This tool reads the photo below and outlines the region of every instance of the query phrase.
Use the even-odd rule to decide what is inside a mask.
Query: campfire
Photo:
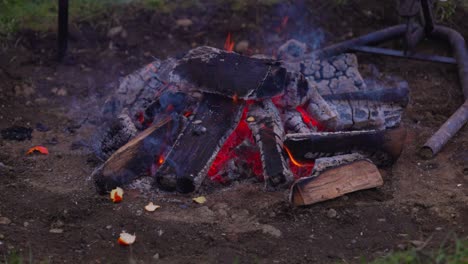
[[[401,126],[401,115],[408,101],[408,83],[390,78],[379,78],[367,83],[358,71],[358,62],[354,54],[343,54],[326,59],[316,59],[306,56],[306,44],[291,39],[277,50],[278,58],[259,55],[248,57],[232,52],[233,43],[229,35],[224,50],[208,47],[199,47],[189,51],[180,59],[157,60],[121,80],[115,92],[105,103],[104,112],[108,118],[99,148],[99,154],[107,160],[92,174],[100,192],[107,192],[116,187],[126,185],[145,175],[151,176],[155,187],[165,190],[186,193],[196,191],[206,179],[226,183],[249,177],[255,177],[264,182],[266,190],[290,188],[292,202],[297,205],[308,204],[342,195],[349,192],[379,186],[383,182],[376,166],[390,165],[399,157],[405,137],[405,131]]]

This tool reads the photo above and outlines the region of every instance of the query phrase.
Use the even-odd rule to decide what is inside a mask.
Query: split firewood
[[[200,186],[204,179],[208,170],[225,141],[234,130],[239,122],[245,105],[244,101],[236,101],[231,98],[206,93],[191,120],[180,134],[170,151],[165,158],[165,161],[156,173],[155,178],[157,186],[170,191],[176,190],[183,193],[192,192]]]
[[[247,120],[248,124],[252,131],[256,143],[259,147],[260,151],[264,174],[266,189],[273,189],[279,186],[288,184],[293,180],[293,176],[283,155],[283,147],[284,131],[280,116],[277,109],[271,101],[272,100],[265,100],[250,106]]]
[[[147,172],[156,161],[159,156],[163,155],[166,150],[171,146],[174,141],[174,136],[179,134],[182,127],[182,121],[179,119],[168,117],[159,123],[152,125],[120,148],[103,164],[94,171],[92,175],[99,192],[104,193],[122,185],[127,184],[138,178],[142,173]]]
[[[296,181],[291,188],[290,197],[291,204],[298,206],[308,205],[335,198],[351,192],[377,187],[383,185],[383,180],[376,166],[371,162],[367,160],[358,160],[347,164],[334,167],[321,172],[318,177],[312,177],[302,178]]]
[[[394,162],[399,156],[403,148],[406,136],[406,129],[402,128],[394,128],[396,129],[357,131],[331,132],[319,132],[304,134],[287,134],[285,138],[284,144],[290,151],[293,157],[296,161],[306,163],[311,162],[320,157],[327,157],[357,152],[369,157],[372,161],[378,165],[388,165]]]

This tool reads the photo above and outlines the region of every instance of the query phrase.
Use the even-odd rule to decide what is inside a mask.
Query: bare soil
[[[47,261],[51,263],[254,263],[355,263],[383,256],[393,251],[419,246],[431,249],[454,237],[466,239],[468,222],[468,128],[464,127],[436,158],[426,161],[417,156],[418,147],[461,105],[463,96],[459,85],[455,66],[366,55],[358,55],[363,74],[390,74],[408,80],[411,91],[411,101],[405,113],[404,122],[409,134],[402,156],[392,167],[381,169],[386,184],[381,188],[358,192],[333,200],[302,208],[293,208],[287,203],[286,192],[264,192],[261,184],[255,181],[216,187],[215,191],[186,195],[155,192],[150,194],[128,189],[121,204],[112,204],[108,197],[97,195],[89,176],[100,161],[93,155],[92,144],[99,124],[93,122],[104,97],[112,91],[110,83],[157,58],[178,55],[197,45],[223,46],[227,32],[232,32],[235,40],[249,40],[250,53],[265,52],[289,38],[301,36],[318,28],[323,29],[326,44],[392,25],[399,22],[391,3],[384,4],[374,1],[352,1],[352,5],[336,6],[325,1],[313,1],[305,6],[282,5],[264,6],[235,11],[227,7],[208,4],[199,7],[179,10],[166,14],[131,7],[114,10],[90,21],[77,21],[72,24],[69,56],[60,64],[55,59],[55,33],[21,32],[14,40],[2,40],[3,51],[0,55],[0,130],[16,125],[34,128],[31,140],[19,141],[0,139],[0,216],[11,220],[10,224],[0,224],[0,259],[15,252],[34,262]],[[467,13],[459,9],[451,25],[468,38]],[[123,248],[115,241],[122,230],[137,234],[136,244]],[[24,155],[34,145],[47,146],[50,155]],[[106,35],[109,29],[121,24],[128,35],[110,38]],[[143,206],[150,201],[162,205],[161,209],[153,213],[144,212]],[[424,46],[424,51],[444,54],[445,45]],[[204,194],[209,202],[202,205],[192,203],[191,198]],[[190,18],[194,25],[187,27],[177,26],[176,19]],[[280,32],[276,31],[285,15],[290,16],[286,28]],[[50,229],[62,229],[64,233],[51,233]],[[329,213],[330,209],[336,210],[336,217]]]

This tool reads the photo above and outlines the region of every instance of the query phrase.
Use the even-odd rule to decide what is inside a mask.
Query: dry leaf
[[[122,188],[118,187],[111,191],[110,196],[111,199],[114,203],[118,203],[122,201],[123,200],[123,196],[124,192]]]
[[[136,235],[134,233],[134,235],[127,233],[124,231],[123,231],[118,239],[118,243],[121,245],[126,246],[130,245],[134,243],[136,239]]]
[[[144,207],[146,211],[152,212],[156,210],[157,209],[161,208],[161,206],[153,204],[153,202],[150,202],[149,204]]]
[[[26,155],[28,155],[36,153],[40,153],[46,155],[50,154],[49,153],[48,149],[46,147],[40,146],[36,146],[31,148],[27,151]]]
[[[197,197],[192,199],[192,200],[197,203],[200,204],[204,204],[207,200],[204,196],[201,196]]]

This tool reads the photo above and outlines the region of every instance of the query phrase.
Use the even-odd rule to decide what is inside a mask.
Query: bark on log
[[[287,185],[293,180],[293,176],[283,155],[283,147],[284,131],[278,110],[270,100],[265,100],[251,106],[249,110],[247,121],[252,132],[257,145],[259,146],[265,180],[265,189],[274,189],[280,186]]]
[[[376,165],[388,165],[394,162],[399,156],[403,148],[406,136],[406,129],[402,128],[395,128],[397,129],[359,131],[339,132],[321,132],[305,134],[287,134],[285,140],[284,144],[290,151],[296,161],[307,163],[321,157],[327,157],[351,153],[355,152],[360,153],[371,159]]]
[[[240,120],[244,107],[244,101],[235,101],[227,97],[211,94],[205,94],[194,115],[185,128],[180,134],[173,147],[167,155],[163,164],[156,173],[155,178],[155,182],[157,186],[170,191],[176,190],[183,193],[192,192],[200,186],[217,154],[227,138],[233,132]]]
[[[149,127],[116,151],[106,162],[95,170],[92,175],[98,190],[101,194],[107,192],[115,188],[129,183],[139,177],[143,173],[150,169],[152,165],[156,162],[156,158],[163,154],[167,150],[181,130],[183,122],[179,119],[168,117],[162,121]]]
[[[290,199],[291,203],[298,206],[308,205],[338,197],[348,193],[360,190],[378,187],[383,184],[383,180],[376,166],[369,161],[365,160],[359,160],[346,165],[342,165],[322,172],[318,177],[313,177],[303,178],[296,181],[291,188]]]

